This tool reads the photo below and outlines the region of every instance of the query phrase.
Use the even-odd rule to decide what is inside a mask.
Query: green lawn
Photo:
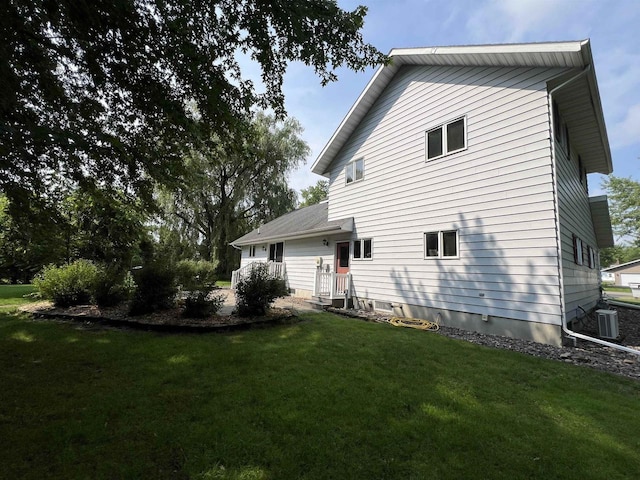
[[[36,288],[32,285],[0,285],[0,312],[10,310],[20,305],[34,301],[32,298],[24,298],[24,296],[34,292]]]
[[[605,285],[603,283],[603,290],[606,292],[614,292],[627,293],[631,294],[631,289],[628,287]]]
[[[640,479],[640,382],[565,364],[465,343],[431,333],[351,320],[324,313],[305,316],[301,323],[229,334],[175,335],[84,328],[73,324],[33,321],[16,313],[0,313],[0,478],[7,479],[384,479]]]

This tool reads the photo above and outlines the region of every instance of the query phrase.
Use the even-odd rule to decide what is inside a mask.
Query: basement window
[[[434,128],[426,132],[426,140],[427,160],[435,159],[463,150],[467,148],[467,138],[466,117],[462,117]]]

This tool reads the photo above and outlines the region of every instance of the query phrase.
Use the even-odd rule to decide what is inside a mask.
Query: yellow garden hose
[[[389,323],[395,326],[413,328],[421,330],[426,330],[437,331],[439,328],[439,324],[435,322],[428,321],[428,320],[408,318],[398,317],[394,317],[389,320]]]

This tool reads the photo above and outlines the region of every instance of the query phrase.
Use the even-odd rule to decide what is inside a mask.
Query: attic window
[[[345,170],[345,174],[346,184],[348,184],[362,180],[364,175],[364,159],[360,158],[351,162],[346,165]]]
[[[426,132],[426,140],[427,160],[435,159],[453,153],[463,150],[467,147],[466,142],[466,117],[462,117],[434,128]]]

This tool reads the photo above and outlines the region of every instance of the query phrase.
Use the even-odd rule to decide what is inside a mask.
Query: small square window
[[[425,258],[458,258],[458,231],[440,231],[438,232],[431,232],[425,233]]]
[[[372,259],[372,239],[354,239],[353,256],[354,259]]]
[[[427,160],[434,159],[462,150],[466,148],[466,117],[462,117],[427,131],[426,138]]]
[[[348,163],[345,167],[345,180],[346,184],[349,184],[358,181],[362,180],[364,176],[364,159],[361,158],[354,161]]]

